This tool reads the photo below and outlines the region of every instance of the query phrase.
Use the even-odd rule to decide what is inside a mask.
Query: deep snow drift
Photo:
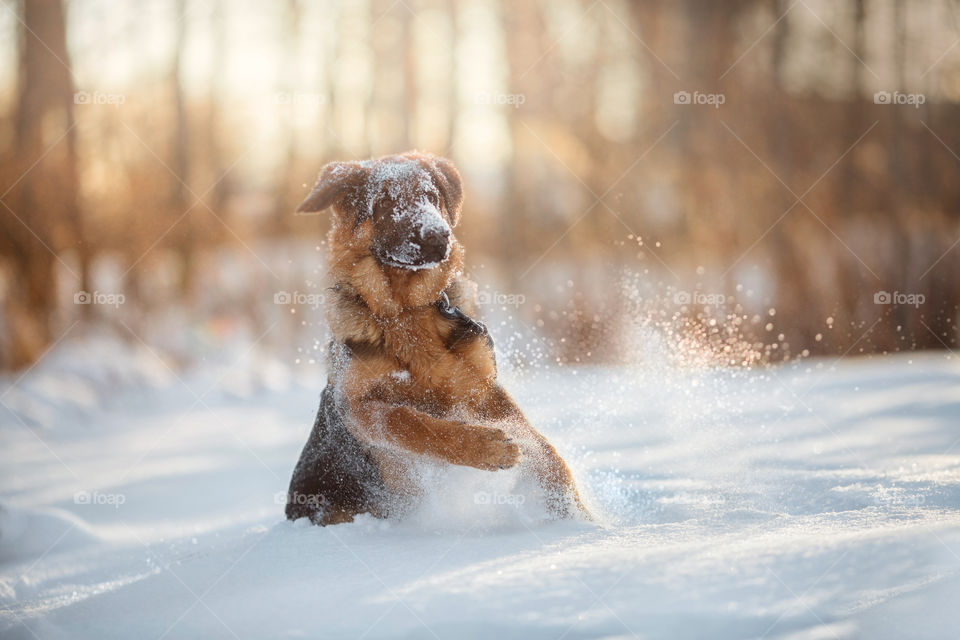
[[[553,369],[504,380],[534,422],[570,462],[599,523],[546,522],[537,504],[526,501],[511,471],[430,468],[434,491],[417,512],[401,523],[363,518],[352,524],[321,528],[283,521],[282,496],[315,412],[322,379],[298,379],[282,366],[207,367],[181,379],[157,362],[131,368],[88,365],[103,359],[64,348],[19,380],[8,378],[0,389],[0,636],[7,638],[359,637],[676,638],[947,638],[960,631],[960,361],[944,353],[797,363],[771,372],[693,372],[643,368]]]

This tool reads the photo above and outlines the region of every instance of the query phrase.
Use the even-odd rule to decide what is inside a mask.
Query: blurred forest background
[[[640,312],[712,326],[731,324],[752,345],[780,346],[779,354],[835,354],[957,347],[960,291],[960,3],[956,0],[367,0],[236,0],[3,0],[0,17],[0,367],[26,367],[59,341],[96,328],[185,360],[213,351],[232,339],[311,352],[322,342],[323,242],[328,218],[292,215],[323,163],[419,148],[452,157],[464,175],[467,201],[459,235],[491,312],[543,333],[561,360],[608,361],[625,357],[621,334]]]

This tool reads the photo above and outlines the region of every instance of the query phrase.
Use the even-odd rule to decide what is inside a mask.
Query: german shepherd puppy
[[[331,334],[329,378],[313,428],[294,471],[287,497],[286,515],[290,520],[306,517],[321,525],[349,522],[360,512],[386,518],[414,502],[417,494],[413,463],[420,456],[490,471],[520,466],[522,475],[533,477],[545,492],[548,509],[557,517],[587,516],[569,470],[554,448],[532,427],[506,391],[497,382],[493,345],[485,326],[472,318],[475,286],[462,275],[464,251],[452,233],[461,216],[462,192],[460,175],[449,160],[428,154],[412,152],[359,162],[335,162],[325,165],[315,186],[297,212],[318,212],[332,206],[334,218],[329,237],[332,300],[326,301]]]

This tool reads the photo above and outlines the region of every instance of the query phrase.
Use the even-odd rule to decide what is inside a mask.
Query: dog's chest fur
[[[469,318],[459,319],[443,313],[437,303],[402,309],[395,315],[385,318],[376,316],[363,297],[348,285],[342,284],[334,288],[335,301],[330,310],[330,323],[335,340],[347,346],[358,366],[363,367],[365,362],[391,360],[396,368],[396,387],[406,387],[404,395],[411,399],[425,399],[435,412],[444,412],[458,406],[470,408],[480,404],[494,383],[496,371],[492,346],[486,335],[477,334],[469,325]],[[469,283],[460,276],[446,290],[451,307],[465,304],[464,295]]]

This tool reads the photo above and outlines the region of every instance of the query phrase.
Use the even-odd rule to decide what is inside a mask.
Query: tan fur
[[[451,341],[453,326],[434,306],[445,292],[452,305],[470,312],[475,286],[462,275],[464,250],[451,234],[449,257],[433,268],[413,270],[383,265],[371,252],[375,226],[369,219],[353,224],[357,214],[349,197],[335,201],[335,223],[329,234],[330,272],[336,293],[327,313],[335,342],[366,345],[355,350],[338,375],[347,413],[346,428],[370,451],[379,466],[383,482],[391,492],[400,495],[411,493],[412,456],[423,455],[434,459],[486,470],[504,469],[521,463],[553,497],[550,507],[563,517],[578,512],[586,516],[568,468],[552,446],[532,427],[506,392],[496,382],[495,355],[484,337],[470,336]]]

